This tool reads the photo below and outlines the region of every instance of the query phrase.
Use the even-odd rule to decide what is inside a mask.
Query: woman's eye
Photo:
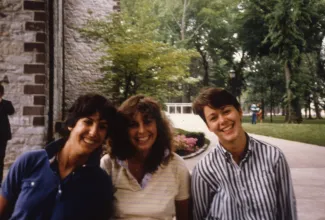
[[[108,128],[108,125],[106,124],[100,124],[99,127],[100,129],[104,130]]]
[[[225,114],[226,114],[230,113],[230,109],[226,109],[222,112]]]
[[[130,122],[129,125],[130,128],[134,128],[137,127],[137,123],[133,121],[134,122]]]
[[[144,124],[148,125],[148,124],[152,123],[152,120],[150,119],[145,119],[144,122]]]
[[[92,123],[92,121],[87,119],[83,121],[85,122],[84,123],[87,125],[91,125]]]

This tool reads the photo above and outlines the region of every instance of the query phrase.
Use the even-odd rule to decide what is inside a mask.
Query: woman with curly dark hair
[[[190,177],[189,172],[182,158],[172,152],[173,144],[173,135],[169,120],[162,111],[160,106],[154,99],[140,95],[135,95],[126,100],[120,107],[118,111],[120,115],[120,126],[110,143],[111,147],[109,155],[105,155],[101,160],[101,167],[109,173],[112,177],[113,185],[115,188],[115,219],[125,218],[140,219],[166,219],[171,220],[175,215],[177,219],[189,219]],[[124,124],[126,129],[122,130]]]

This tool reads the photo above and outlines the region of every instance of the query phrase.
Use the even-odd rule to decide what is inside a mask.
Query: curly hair
[[[146,97],[143,95],[136,95],[131,97],[124,101],[118,109],[118,114],[119,125],[116,130],[116,134],[112,140],[111,138],[110,147],[111,147],[110,152],[111,156],[123,160],[129,159],[136,155],[136,148],[132,144],[130,138],[128,134],[128,128],[135,114],[139,112],[145,117],[153,118],[156,122],[157,130],[157,137],[144,163],[145,172],[153,173],[157,170],[159,166],[163,164],[167,164],[171,156],[173,145],[173,134],[171,124],[169,120],[164,113],[161,108],[161,107],[157,101],[150,97]],[[170,153],[166,158],[165,154],[166,149],[168,149]]]

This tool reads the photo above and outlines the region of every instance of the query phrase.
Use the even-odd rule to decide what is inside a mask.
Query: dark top
[[[50,219],[57,220],[65,219],[70,220],[86,220],[109,219],[112,213],[112,209],[113,195],[111,178],[99,166],[100,154],[99,150],[93,153],[88,160],[86,164],[76,169],[61,181],[58,172],[58,168],[55,154],[64,146],[65,140],[61,139],[50,144],[45,149],[27,152],[20,156],[17,160],[11,167],[2,188],[2,195],[6,198],[13,208],[10,219],[19,219],[46,220]]]
[[[8,115],[10,115],[14,114],[15,111],[13,106],[11,102],[7,100],[2,99],[0,103],[0,140],[10,140],[11,138],[11,132],[10,125],[8,117]]]

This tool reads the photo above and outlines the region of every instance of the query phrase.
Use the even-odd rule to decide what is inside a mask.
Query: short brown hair
[[[64,125],[64,127],[61,131],[61,135],[65,137],[69,137],[70,133],[68,127],[74,127],[79,119],[90,116],[98,112],[100,116],[100,118],[105,120],[108,124],[107,136],[111,136],[114,129],[115,120],[117,112],[115,107],[108,99],[101,95],[97,94],[87,94],[85,95],[80,95],[77,99],[69,109]]]
[[[200,116],[204,121],[206,124],[206,119],[204,113],[204,106],[208,106],[214,109],[218,109],[222,107],[227,105],[231,105],[235,107],[239,112],[240,110],[240,105],[236,98],[230,93],[226,90],[222,88],[218,88],[211,87],[207,88],[203,88],[199,94],[193,102],[192,106],[194,114],[196,114]]]

